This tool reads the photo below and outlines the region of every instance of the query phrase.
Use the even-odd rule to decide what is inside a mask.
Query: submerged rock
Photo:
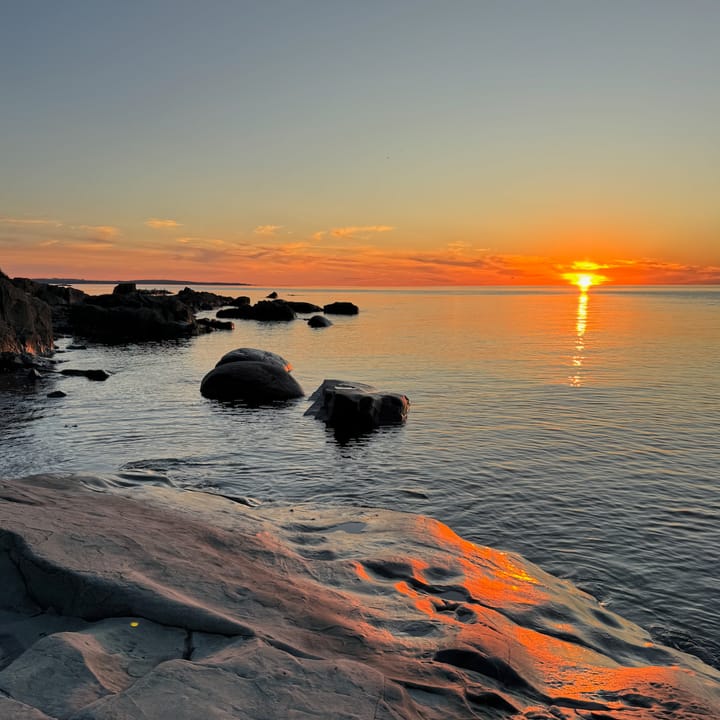
[[[233,322],[219,320],[212,318],[201,318],[196,320],[197,325],[209,331],[218,330],[233,330],[235,326]]]
[[[154,486],[109,490],[105,478],[38,476],[22,480],[0,481],[0,629],[3,653],[0,668],[0,716],[19,719],[130,720],[171,717],[175,720],[301,718],[400,720],[592,720],[707,720],[720,717],[720,673],[692,657],[652,642],[647,633],[601,606],[597,601],[514,554],[472,544],[435,519],[403,513],[354,507],[341,509],[316,505],[248,507],[215,495]]]
[[[314,417],[337,429],[362,432],[383,425],[400,424],[405,422],[410,402],[406,395],[395,393],[382,392],[369,385],[352,381],[332,380],[326,379],[316,391],[309,398],[313,403],[304,414]]]
[[[316,315],[308,319],[308,325],[313,328],[322,328],[331,326],[333,323],[327,318],[321,315]]]
[[[272,352],[251,348],[239,348],[224,355],[215,366],[201,381],[201,393],[205,398],[229,401],[240,400],[256,403],[262,403],[303,397],[304,393],[298,382],[290,375],[291,365],[282,357]]]

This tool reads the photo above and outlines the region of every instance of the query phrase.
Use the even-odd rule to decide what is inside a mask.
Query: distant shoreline
[[[93,280],[73,278],[31,278],[35,282],[49,284],[69,285],[90,284],[107,284],[134,283],[137,285],[176,285],[215,286],[250,286],[250,283],[236,282],[237,283],[223,282],[217,282],[178,280],[159,279],[115,280]]]

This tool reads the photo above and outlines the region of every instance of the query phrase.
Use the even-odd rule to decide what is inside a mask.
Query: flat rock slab
[[[431,518],[387,511],[311,506],[250,508],[215,495],[157,487],[113,488],[106,478],[40,476],[0,482],[0,717],[81,720],[330,718],[464,720],[472,718],[660,720],[720,718],[720,673],[688,655],[654,644],[645,632],[599,605],[594,599],[516,556],[469,543]]]

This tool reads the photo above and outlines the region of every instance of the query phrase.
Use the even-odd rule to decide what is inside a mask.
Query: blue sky
[[[305,246],[307,262],[336,253],[368,261],[366,251],[405,253],[447,254],[477,269],[484,252],[499,257],[614,257],[629,246],[634,257],[709,269],[719,264],[720,93],[718,89],[720,2],[611,1],[341,2],[38,2],[28,0],[0,6],[1,159],[0,218],[54,221],[57,226],[0,222],[0,251],[19,272],[42,266],[43,249],[84,239],[79,228],[116,228],[103,239],[126,254],[103,253],[110,265],[130,261],[132,249],[143,262],[175,262],[179,237],[211,275],[267,250],[267,260],[282,261],[285,245]],[[162,234],[146,224],[151,217],[175,221]],[[331,235],[338,228],[393,228],[339,236]],[[223,259],[223,242],[234,250]],[[257,228],[277,228],[259,236]]]

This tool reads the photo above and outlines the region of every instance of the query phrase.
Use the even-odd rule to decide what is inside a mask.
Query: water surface
[[[720,450],[718,412],[720,397],[720,288],[597,288],[584,295],[562,288],[480,288],[413,290],[291,289],[280,296],[322,303],[350,299],[362,308],[358,317],[334,317],[332,328],[312,330],[303,322],[262,324],[238,320],[232,333],[219,332],[179,342],[111,347],[95,346],[58,355],[68,367],[103,368],[114,374],[105,384],[72,377],[46,380],[40,387],[0,392],[0,473],[11,477],[49,470],[122,474],[130,482],[170,481],[180,486],[200,487],[263,503],[312,501],[378,506],[433,515],[473,541],[518,552],[597,596],[605,605],[651,630],[656,638],[720,666],[720,529]],[[321,423],[303,416],[306,400],[260,409],[222,405],[199,396],[199,380],[227,350],[244,346],[268,349],[287,357],[308,394],[325,378],[354,379],[408,394],[412,402],[407,424],[341,443]],[[263,298],[269,289],[222,287],[215,292]],[[48,400],[45,393],[59,387],[69,395],[61,400]],[[100,292],[107,288],[82,286],[85,291]]]

